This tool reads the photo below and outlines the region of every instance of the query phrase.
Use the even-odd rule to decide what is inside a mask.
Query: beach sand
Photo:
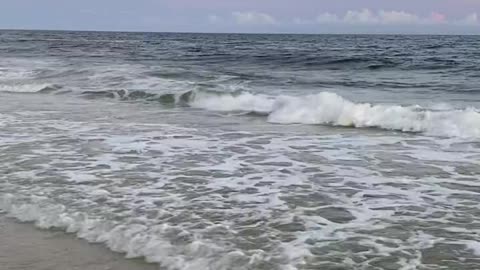
[[[33,224],[27,223],[21,223],[11,218],[0,215],[0,270],[74,270],[78,269],[85,270],[150,270],[159,269],[157,265],[145,263],[142,259],[129,260],[124,258],[122,254],[114,253],[103,246],[98,244],[91,244],[72,235],[56,230],[42,230],[35,228]]]

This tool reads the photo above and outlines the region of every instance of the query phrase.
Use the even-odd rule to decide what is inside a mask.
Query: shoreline
[[[146,263],[143,259],[126,259],[123,254],[113,252],[101,244],[92,244],[77,238],[72,234],[68,234],[59,230],[44,230],[36,228],[32,223],[22,223],[13,218],[8,217],[4,214],[0,214],[0,264],[3,270],[18,270],[22,269],[39,270],[47,269],[52,270],[150,270],[156,270],[160,269],[158,265]]]

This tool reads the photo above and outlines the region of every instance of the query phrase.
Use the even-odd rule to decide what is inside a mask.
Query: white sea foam
[[[155,106],[153,114],[139,121],[138,114],[143,107],[135,103],[106,102],[100,111],[96,102],[69,103],[61,112],[63,103],[57,103],[57,113],[20,113],[0,114],[3,134],[0,138],[0,183],[0,209],[19,219],[32,222],[43,228],[59,228],[89,241],[102,243],[115,251],[123,252],[129,257],[143,257],[150,262],[156,262],[166,269],[275,269],[327,269],[333,267],[370,269],[378,266],[383,258],[392,258],[398,269],[421,269],[423,251],[445,245],[456,250],[468,260],[453,262],[463,270],[478,250],[478,230],[464,225],[479,221],[475,215],[478,193],[478,158],[480,151],[477,144],[455,138],[432,138],[428,136],[400,136],[386,132],[321,134],[314,129],[296,131],[297,126],[261,125],[272,130],[286,129],[290,132],[269,132],[246,128],[230,129],[160,123]],[[42,95],[31,101],[42,103],[57,96]],[[445,224],[440,227],[425,227],[424,224]],[[8,101],[5,105],[15,107]]]
[[[5,92],[26,93],[35,93],[52,85],[49,84],[41,83],[37,83],[25,84],[21,83],[23,84],[0,84],[0,92]]]
[[[13,116],[1,113],[0,114],[0,127],[2,127],[6,125],[11,122],[13,122],[15,118]]]
[[[351,127],[366,128],[370,127],[407,132],[422,132],[434,136],[467,137],[480,138],[480,113],[477,108],[453,109],[440,111],[427,109],[420,106],[374,105],[367,103],[354,103],[332,92],[322,92],[318,94],[298,97],[286,96],[273,97],[248,93],[244,93],[237,95],[217,95],[202,93],[197,94],[191,104],[194,107],[217,111],[247,111],[268,114],[268,121],[273,123],[286,124],[298,123],[303,124],[320,124]]]
[[[480,256],[480,241],[465,241],[465,245],[466,245],[468,249],[472,250],[475,255]]]
[[[31,196],[29,204],[24,202],[12,194],[5,194],[0,200],[0,209],[21,221],[28,222],[34,222],[37,227],[45,229],[54,228],[62,229],[69,233],[75,233],[78,237],[93,243],[104,243],[113,251],[125,253],[127,258],[144,257],[147,262],[158,263],[168,269],[194,270],[199,269],[216,269],[220,270],[235,269],[250,269],[249,265],[253,267],[258,263],[256,258],[262,258],[264,252],[260,250],[255,250],[246,254],[240,250],[232,250],[226,253],[224,248],[207,240],[199,239],[179,227],[163,224],[152,226],[147,226],[139,224],[123,224],[106,220],[102,218],[94,218],[82,213],[69,213],[63,205],[51,204],[47,197]],[[181,238],[191,238],[190,243],[180,246],[171,243],[164,235],[172,236],[174,234]],[[234,264],[240,260],[247,261],[247,265],[239,267]],[[281,269],[296,269],[290,265],[286,265]],[[109,192],[103,191],[100,195],[105,195]],[[97,191],[95,196],[101,192]]]
[[[239,95],[221,94],[213,94],[209,93],[197,92],[195,95],[195,99],[190,103],[193,107],[205,109],[209,110],[222,111],[250,111],[262,113],[267,113],[271,112],[275,101],[275,99],[265,95],[257,95],[246,92]]]

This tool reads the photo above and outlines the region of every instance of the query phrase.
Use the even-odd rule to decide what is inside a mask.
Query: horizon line
[[[304,33],[298,32],[244,32],[240,31],[236,32],[226,32],[204,31],[157,31],[135,30],[95,30],[83,29],[79,30],[69,29],[45,29],[23,28],[0,28],[0,31],[34,31],[57,32],[88,32],[111,33],[141,33],[164,34],[213,34],[226,35],[230,34],[247,35],[378,35],[389,36],[387,35],[396,36],[480,36],[480,33],[415,33],[401,32],[397,33],[379,32],[328,32],[320,33],[306,32]]]

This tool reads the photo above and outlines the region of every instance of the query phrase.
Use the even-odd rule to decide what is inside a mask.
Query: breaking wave
[[[58,90],[62,88],[60,85],[50,84],[43,84],[39,83],[39,84],[34,83],[28,84],[29,83],[25,83],[21,84],[0,84],[0,92],[22,93],[47,93],[52,92]]]
[[[475,108],[439,110],[424,108],[420,106],[382,105],[377,105],[366,103],[354,103],[332,92],[322,92],[317,94],[297,97],[289,96],[283,96],[273,97],[265,95],[258,95],[249,93],[214,95],[207,93],[194,94],[189,104],[193,107],[217,111],[242,111],[251,112],[268,116],[268,122],[282,124],[315,124],[363,128],[377,128],[407,132],[419,132],[437,136],[460,137],[480,137],[480,111]]]
[[[397,105],[388,105],[364,103],[355,103],[335,93],[327,92],[303,96],[272,96],[241,91],[228,93],[222,92],[199,90],[176,94],[171,93],[163,94],[157,94],[144,91],[113,90],[111,91],[85,91],[81,95],[86,98],[116,98],[122,100],[142,100],[151,101],[173,106],[185,106],[212,111],[227,112],[242,112],[249,115],[267,117],[268,122],[279,124],[297,124],[326,125],[361,128],[377,128],[404,132],[423,133],[434,136],[458,137],[467,138],[480,138],[480,110],[473,107],[462,109],[455,109],[445,104],[440,108],[425,108],[418,105],[407,106]]]
[[[160,224],[152,226],[148,226],[141,224],[127,224],[91,216],[82,212],[69,213],[66,206],[59,204],[50,204],[46,198],[38,196],[32,196],[32,203],[21,203],[13,194],[6,194],[0,197],[0,211],[4,211],[10,216],[14,217],[23,222],[32,222],[38,227],[44,229],[60,229],[74,234],[79,238],[84,239],[91,243],[104,243],[110,250],[125,254],[126,258],[135,258],[144,257],[147,262],[159,264],[166,269],[180,269],[184,270],[203,269],[256,269],[262,254],[262,250],[255,250],[247,254],[238,249],[225,252],[226,248],[207,240],[198,239],[188,231],[176,226],[166,224]],[[191,242],[184,245],[176,245],[167,239],[167,235],[176,237],[177,242]],[[240,260],[246,261],[246,267],[234,265]],[[288,266],[276,269],[295,269]]]

